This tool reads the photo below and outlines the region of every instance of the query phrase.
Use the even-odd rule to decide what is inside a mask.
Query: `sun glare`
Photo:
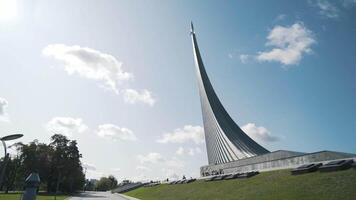
[[[15,17],[16,17],[17,13],[17,0],[0,0],[0,20],[9,20]]]

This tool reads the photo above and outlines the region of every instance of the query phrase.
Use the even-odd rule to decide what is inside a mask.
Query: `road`
[[[83,192],[85,193],[80,193],[79,195],[69,198],[69,200],[137,200],[137,199],[129,197],[125,197],[118,194],[111,194],[111,192]]]

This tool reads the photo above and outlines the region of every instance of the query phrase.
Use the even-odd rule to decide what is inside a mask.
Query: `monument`
[[[200,167],[201,176],[206,176],[224,173],[231,173],[255,171],[264,171],[280,169],[291,168],[304,164],[316,162],[327,162],[333,160],[348,158],[356,158],[356,154],[328,151],[323,151],[312,153],[306,153],[281,150],[270,152],[252,139],[235,123],[223,106],[214,90],[207,74],[201,56],[192,22],[190,32],[192,43],[200,98],[205,135],[205,139],[209,165]]]

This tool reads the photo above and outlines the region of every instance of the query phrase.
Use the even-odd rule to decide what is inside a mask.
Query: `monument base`
[[[323,151],[312,153],[306,153],[282,150],[278,150],[273,152],[261,155],[238,160],[226,163],[220,164],[215,164],[203,166],[200,169],[200,173],[201,177],[202,177],[220,174],[226,174],[241,173],[255,171],[269,171],[283,169],[294,168],[304,164],[314,163],[318,162],[321,163],[325,163],[333,160],[346,159],[354,159],[356,162],[356,154],[345,153],[341,152],[327,151]]]

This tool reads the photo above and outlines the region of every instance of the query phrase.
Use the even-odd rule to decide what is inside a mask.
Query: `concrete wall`
[[[210,165],[201,167],[201,176],[206,176],[207,171],[210,175],[214,171],[218,172],[222,172],[225,174],[236,173],[240,173],[252,171],[268,171],[282,169],[290,168],[294,168],[307,163],[323,162],[324,163],[333,160],[343,159],[348,158],[354,158],[356,161],[356,155],[352,154],[336,152],[328,151],[323,151],[314,153],[304,154],[299,152],[281,151],[277,151],[269,154],[253,157],[228,163],[216,165]]]

